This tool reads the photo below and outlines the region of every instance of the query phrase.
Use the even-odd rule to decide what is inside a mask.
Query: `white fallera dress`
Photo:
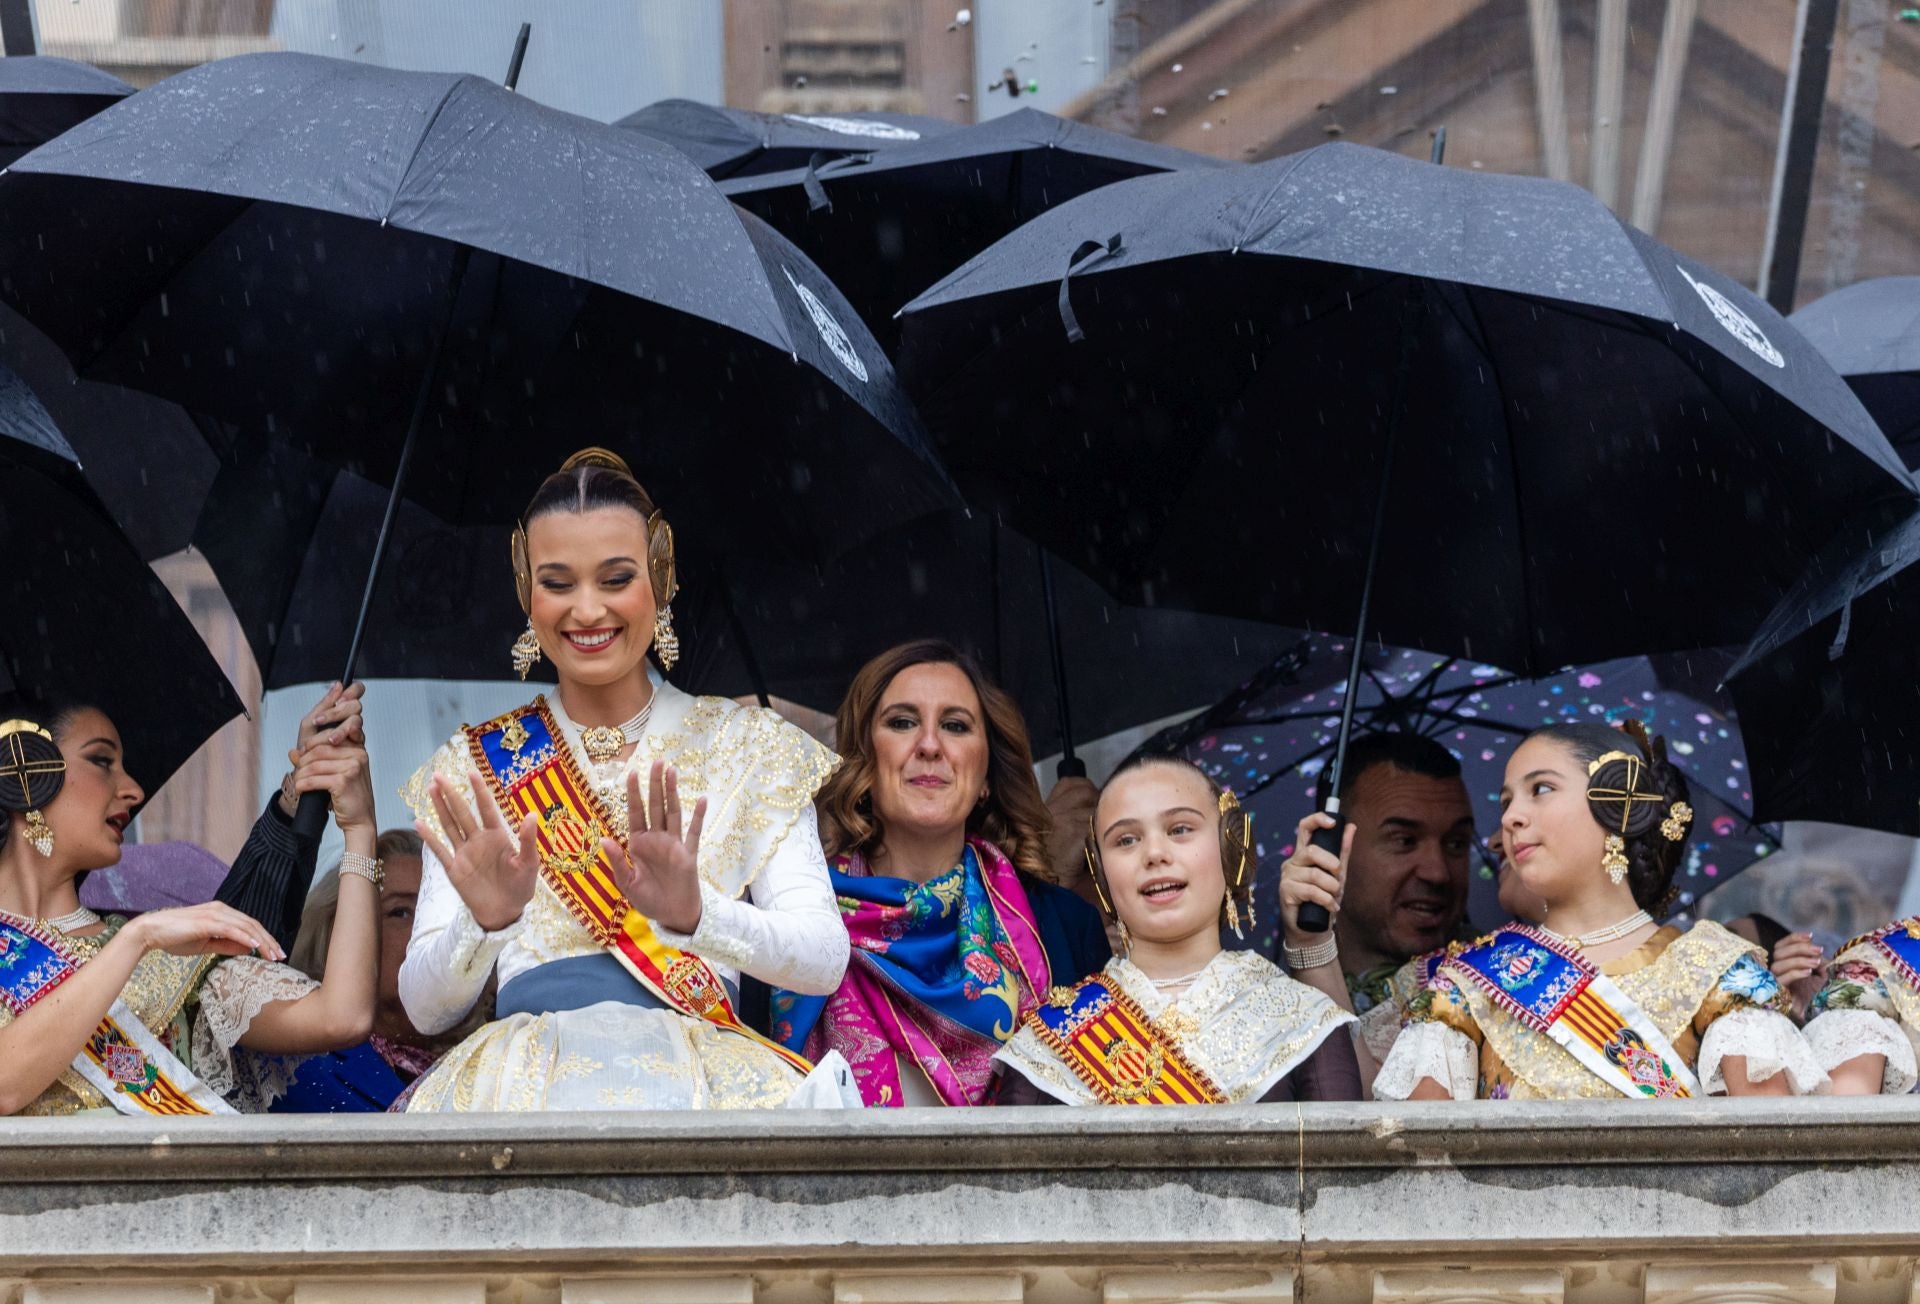
[[[768,710],[685,693],[660,681],[643,735],[627,761],[594,766],[557,698],[548,703],[574,756],[610,813],[625,812],[626,775],[662,759],[675,767],[684,811],[705,795],[709,807],[698,853],[703,910],[691,936],[653,925],[661,942],[704,959],[732,987],[743,972],[776,987],[818,994],[835,990],[848,964],[849,943],[835,903],[813,812],[813,796],[837,763],[832,753]],[[844,1059],[830,1055],[808,1077],[752,1039],[662,1005],[631,976],[607,966],[602,977],[605,998],[573,1008],[515,1012],[490,1022],[449,1052],[412,1092],[408,1112],[860,1106]],[[543,880],[518,921],[493,933],[481,928],[430,850],[426,853],[411,943],[399,977],[400,996],[415,1026],[428,1034],[452,1027],[468,1014],[494,974],[502,991],[546,965],[608,954]],[[434,775],[446,776],[468,797],[469,750],[465,733],[454,736],[403,790],[418,816],[437,827],[427,789]]]

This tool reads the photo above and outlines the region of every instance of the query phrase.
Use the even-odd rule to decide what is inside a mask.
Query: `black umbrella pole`
[[[731,588],[723,571],[718,576],[721,603],[728,627],[760,707],[772,708],[766,679],[733,600]]]
[[[1088,774],[1085,764],[1075,755],[1066,669],[1049,554],[1044,547],[1038,549],[1052,669],[1056,687],[1057,705],[1062,742],[1062,758],[1056,766],[1056,779],[1083,778]]]
[[[1333,828],[1315,830],[1310,839],[1310,844],[1339,856],[1346,824],[1341,812],[1340,790],[1360,687],[1372,594],[1387,513],[1399,427],[1402,420],[1417,306],[1424,301],[1424,288],[1412,295],[1405,316],[1396,377],[1394,402],[1387,429],[1380,482],[1373,519],[1335,751],[1329,774],[1329,795],[1323,812],[1334,819]],[[1300,905],[1297,922],[1303,932],[1326,932],[1331,926],[1331,916],[1324,906],[1310,902]]]
[[[353,684],[363,641],[391,537],[403,497],[411,461],[430,400],[471,252],[463,245],[455,252],[446,320],[437,335],[423,375],[402,444],[365,583],[340,682],[343,688]],[[293,823],[294,836],[317,843],[323,832],[331,800],[325,792],[308,792],[301,795]]]

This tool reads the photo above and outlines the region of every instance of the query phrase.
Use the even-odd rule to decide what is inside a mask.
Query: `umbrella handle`
[[[1315,829],[1309,840],[1311,846],[1339,855],[1347,821],[1339,812],[1337,799],[1329,801],[1327,813],[1335,820],[1335,827]],[[1323,933],[1331,928],[1331,916],[1327,909],[1317,902],[1305,902],[1299,907],[1297,925],[1302,932]]]

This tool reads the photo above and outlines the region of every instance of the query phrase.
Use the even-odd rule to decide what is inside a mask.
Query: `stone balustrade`
[[[189,1120],[0,1120],[0,1304],[999,1304],[1920,1304],[1920,1100],[1904,1099],[1586,1105],[1523,1103],[876,1112],[868,1114],[626,1114]]]

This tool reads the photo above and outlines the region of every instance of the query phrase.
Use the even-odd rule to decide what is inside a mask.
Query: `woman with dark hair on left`
[[[77,883],[87,872],[117,864],[126,827],[144,798],[112,720],[89,705],[36,703],[15,697],[0,699],[0,1114],[67,1114],[111,1108],[125,1114],[170,1116],[262,1111],[282,1089],[300,1058],[364,1040],[372,1023],[376,959],[375,910],[379,877],[365,751],[352,742],[316,744],[300,756],[293,781],[296,791],[328,791],[347,846],[339,922],[331,941],[327,978],[320,984],[277,962],[283,952],[262,923],[218,902],[103,919],[78,904]]]
[[[990,1102],[998,1080],[993,1054],[1051,988],[1098,970],[1111,952],[1094,908],[1052,882],[1047,848],[1050,819],[1034,775],[1025,725],[1012,698],[989,682],[972,659],[946,642],[923,640],[889,649],[860,669],[838,712],[836,738],[843,760],[817,797],[821,836],[840,910],[852,943],[852,960],[837,990],[823,997],[776,989],[771,998],[772,1034],[784,1044],[811,1057],[837,1049],[850,1063],[867,1106],[976,1105]]]

